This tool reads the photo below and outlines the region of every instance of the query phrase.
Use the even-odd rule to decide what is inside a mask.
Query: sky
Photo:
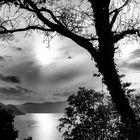
[[[78,90],[78,87],[82,87],[91,88],[100,91],[102,83],[100,78],[93,77],[93,73],[97,73],[97,68],[95,68],[95,64],[91,57],[89,53],[70,40],[66,38],[61,38],[57,36],[50,41],[49,48],[47,42],[43,42],[44,40],[43,35],[33,32],[26,35],[25,37],[25,33],[16,33],[13,40],[7,42],[0,40],[0,102],[7,104],[21,104],[27,102],[40,102],[53,101],[53,102],[66,100],[68,96],[74,93]],[[139,91],[140,83],[140,45],[135,40],[130,43],[124,43],[125,41],[120,43],[120,48],[116,56],[116,61],[118,65],[121,74],[126,74],[125,81],[129,81],[132,82],[132,87]]]

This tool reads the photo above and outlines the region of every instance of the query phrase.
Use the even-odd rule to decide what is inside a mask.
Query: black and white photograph
[[[0,0],[0,140],[140,140],[140,0]]]

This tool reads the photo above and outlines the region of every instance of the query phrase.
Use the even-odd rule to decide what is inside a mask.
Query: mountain
[[[26,114],[22,112],[13,105],[6,105],[2,103],[0,103],[0,106],[4,108],[10,109],[13,113],[15,115],[24,115]]]
[[[18,109],[17,109],[15,105],[6,105],[7,108],[11,110],[14,114],[15,115],[25,115],[25,113],[24,113]]]
[[[16,109],[17,108],[23,112],[26,113],[63,113],[66,106],[67,108],[68,104],[66,101],[62,101],[64,102],[53,102],[37,103],[27,103],[20,105],[16,105]]]

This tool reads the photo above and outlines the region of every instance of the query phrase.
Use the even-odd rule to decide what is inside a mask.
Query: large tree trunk
[[[117,111],[121,115],[122,121],[128,128],[130,127],[132,131],[130,131],[134,134],[132,135],[131,136],[133,140],[138,139],[137,134],[137,123],[134,112],[130,106],[128,99],[125,94],[125,92],[122,87],[119,75],[118,74],[114,60],[115,49],[113,39],[113,34],[111,30],[109,18],[109,0],[96,0],[92,1],[90,0],[93,10],[94,10],[95,24],[96,31],[99,39],[99,48],[97,53],[98,53],[97,57],[94,57],[97,64],[97,66],[100,72],[103,76],[105,83],[106,84],[113,101],[115,103]]]
[[[107,57],[103,58],[107,61],[105,62],[107,63],[103,62],[102,58],[100,62],[98,62],[98,66],[99,70],[102,74],[104,78],[105,84],[106,84],[113,101],[115,103],[116,107],[116,108],[122,119],[122,122],[127,126],[125,127],[130,128],[130,137],[132,137],[132,140],[135,140],[134,137],[137,137],[136,130],[137,132],[137,123],[134,112],[130,106],[128,99],[126,96],[121,84],[119,76],[115,67],[115,64],[113,62],[109,62],[108,58]]]

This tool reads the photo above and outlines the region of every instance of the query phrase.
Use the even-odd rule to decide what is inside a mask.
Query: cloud
[[[96,87],[100,85],[97,85],[97,79],[95,82],[93,78],[92,79],[92,74],[94,70],[95,69],[93,65],[94,65],[93,61],[91,61],[90,55],[78,47],[75,47],[75,44],[71,45],[72,44],[67,44],[70,46],[62,46],[60,49],[59,47],[55,48],[56,55],[54,56],[54,60],[50,65],[44,66],[41,65],[37,63],[34,55],[33,54],[33,50],[31,53],[31,49],[27,50],[29,47],[24,48],[24,49],[23,53],[20,53],[20,57],[18,57],[18,54],[15,54],[15,59],[13,56],[13,61],[6,67],[4,72],[13,75],[15,75],[20,78],[21,81],[20,84],[28,89],[32,89],[37,92],[40,93],[34,98],[45,97],[42,100],[51,98],[51,96],[65,99],[64,98],[68,97],[71,93],[67,93],[70,91],[70,92],[75,90],[79,87],[81,86]],[[58,96],[57,95],[53,95],[53,93],[62,93],[62,95]],[[33,48],[32,44],[29,45]],[[17,52],[18,51],[14,51],[14,53]],[[66,92],[64,94],[64,91],[68,91]]]
[[[67,98],[71,95],[75,93],[73,92],[66,92],[62,93],[55,93],[53,94],[55,98],[56,97],[63,97]]]
[[[2,99],[9,99],[7,100],[12,99],[20,99],[18,100],[24,99],[28,99],[32,98],[31,93],[35,93],[33,91],[19,86],[14,87],[10,87],[6,86],[4,87],[0,87],[0,95]]]
[[[0,87],[0,93],[9,95],[12,94],[10,95],[22,96],[24,93],[24,95],[28,93],[32,93],[32,90],[29,90],[25,88],[18,86],[14,87],[10,87],[6,86],[7,87]]]
[[[40,94],[34,91],[20,86],[12,87],[6,86],[2,86],[4,87],[0,87],[0,100],[4,100],[8,101],[13,100],[11,101],[26,102],[46,102],[47,100],[47,98],[46,98]]]
[[[72,62],[56,63],[50,65],[46,67],[41,67],[37,66],[31,61],[27,61],[13,66],[8,68],[7,72],[10,73],[15,74],[21,77],[22,77],[22,81],[23,81],[31,85],[34,85],[46,83],[46,85],[51,85],[62,84],[68,82],[73,81],[79,77],[85,75],[89,70],[89,68],[87,67],[83,67],[83,63],[86,63],[84,62],[77,62],[76,64]]]
[[[132,60],[130,59],[140,58],[140,49],[137,49],[132,52],[131,53],[129,59]]]
[[[2,56],[0,56],[0,61],[5,61],[5,58]]]
[[[137,66],[136,67],[134,63],[123,62],[118,66],[122,69],[127,69],[131,70],[129,69],[134,70]],[[136,65],[137,65],[137,64],[136,63]]]
[[[130,55],[127,60],[123,61],[120,65],[121,68],[129,69],[133,70],[138,71],[140,70],[140,49],[137,49],[133,51],[130,53]]]
[[[139,71],[140,69],[140,62],[136,62],[132,63],[128,63],[128,68],[132,68],[131,69]]]
[[[6,70],[6,72],[14,74],[22,78],[23,78],[23,80],[29,83],[37,83],[38,79],[40,76],[40,72],[39,67],[33,65],[35,64],[31,61],[24,61],[26,62],[22,62],[19,64],[13,65]]]
[[[22,51],[24,50],[20,47],[16,48],[17,51]]]
[[[82,58],[83,55],[79,55],[77,56],[73,56],[73,59],[69,60],[68,59],[60,61],[57,61],[49,65],[44,67],[37,65],[31,60],[29,60],[15,64],[10,66],[6,69],[6,73],[11,73],[11,74],[19,76],[21,80],[21,84],[25,87],[31,89],[32,89],[40,94],[46,98],[50,97],[54,93],[62,93],[65,91],[71,91],[76,89],[80,86],[96,87],[100,87],[97,84],[97,79],[95,82],[93,78],[92,79],[92,74],[95,68],[93,66],[92,68],[93,62],[86,58]],[[67,95],[62,95],[63,97]],[[98,86],[94,86],[94,85],[96,85]]]
[[[55,84],[56,83],[57,84],[66,82],[71,81],[75,79],[80,75],[82,75],[83,71],[82,71],[79,69],[75,68],[71,69],[71,68],[68,69],[64,67],[61,69],[57,69],[57,71],[53,71],[52,73],[46,74],[46,80],[50,82],[50,83],[54,83]]]
[[[7,76],[6,76],[2,74],[0,74],[0,80],[1,80],[5,82],[16,83],[20,83],[20,81],[19,77],[13,75]]]

